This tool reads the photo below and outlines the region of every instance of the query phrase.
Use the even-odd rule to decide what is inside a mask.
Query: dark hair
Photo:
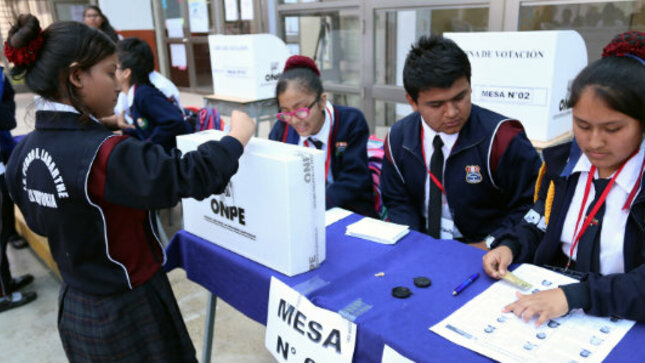
[[[150,47],[145,41],[135,37],[130,37],[117,43],[117,53],[119,64],[122,69],[131,69],[131,84],[142,84],[151,85],[149,75],[154,69],[154,56]]]
[[[16,66],[11,71],[12,77],[19,78],[24,77],[27,85],[32,91],[47,100],[59,101],[63,98],[68,98],[73,106],[82,114],[81,120],[87,119],[89,112],[78,96],[75,88],[69,81],[69,76],[75,69],[87,70],[116,51],[115,45],[105,34],[82,23],[67,21],[69,22],[57,22],[52,24],[42,32],[43,42],[37,54],[36,60],[32,63]],[[21,48],[37,37],[40,31],[40,26],[37,18],[29,14],[24,14],[19,16],[17,23],[11,27],[7,39],[8,44],[15,48]],[[74,67],[70,67],[71,63],[76,63]]]
[[[416,103],[419,92],[427,90],[431,88],[450,88],[455,81],[462,77],[466,77],[469,83],[471,78],[471,66],[466,54],[454,41],[444,38],[440,35],[431,35],[430,37],[422,36],[417,43],[413,45],[406,59],[403,71],[403,81],[405,90]]]
[[[610,56],[598,60],[584,68],[573,81],[568,102],[569,107],[575,107],[585,89],[589,87],[593,88],[595,95],[603,100],[613,109],[640,121],[645,129],[645,93],[643,89],[645,82],[645,66],[635,59],[623,56]]]
[[[286,90],[289,83],[295,82],[303,89],[315,94],[318,99],[324,91],[320,77],[319,78],[320,73],[314,61],[308,57],[298,55],[294,55],[287,60],[282,74],[280,77],[276,86],[276,99]]]
[[[99,30],[103,31],[112,41],[116,42],[120,41],[119,40],[118,36],[115,30],[111,25],[107,18],[102,12],[98,6],[92,5],[88,5],[85,9],[82,16],[85,16],[86,12],[91,9],[97,11],[99,15],[103,20],[99,28]]]

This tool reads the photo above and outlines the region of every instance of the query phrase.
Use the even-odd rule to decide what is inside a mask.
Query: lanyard
[[[578,230],[590,191],[591,184],[596,170],[596,165],[591,166],[587,179],[584,194],[581,206],[574,230],[574,239],[573,239],[566,268],[570,267],[573,256],[573,252],[579,241],[579,240],[593,220],[596,214],[605,201],[612,187],[623,168],[630,159],[637,154],[638,150],[635,150],[625,162],[619,168],[611,179],[587,217],[584,220],[580,230]],[[643,170],[645,166],[645,157],[641,166],[639,176],[622,209],[625,210],[629,209],[634,198],[642,177]]]
[[[422,152],[424,163],[426,170],[432,181],[441,191],[445,196],[445,191],[443,186],[442,184],[435,176],[430,170],[426,159],[424,145],[424,129],[422,124],[421,127],[421,142]]]
[[[325,179],[326,181],[328,177],[331,155],[331,147],[332,137],[334,122],[334,116],[331,112],[327,106],[326,108],[327,113],[330,117],[330,125],[328,139],[327,148],[327,152],[325,164]],[[304,140],[304,145],[309,148],[309,145],[308,140]]]

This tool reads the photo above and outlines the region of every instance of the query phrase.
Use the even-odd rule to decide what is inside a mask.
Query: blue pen
[[[470,285],[479,277],[479,273],[476,273],[472,275],[466,280],[453,290],[452,295],[455,296],[462,292],[466,287]]]

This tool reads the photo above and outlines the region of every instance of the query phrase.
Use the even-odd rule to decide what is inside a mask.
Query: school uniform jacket
[[[355,108],[333,105],[335,115],[331,138],[331,143],[327,146],[330,150],[331,159],[330,171],[333,177],[333,182],[326,185],[326,208],[341,207],[363,215],[376,216],[373,199],[372,188],[372,181],[368,167],[367,154],[367,141],[369,137],[369,128],[361,111]],[[270,133],[269,139],[297,145],[301,136],[284,121],[276,121]]]
[[[0,98],[1,96],[0,105],[0,130],[10,130],[16,127],[15,112],[16,107],[14,99],[15,92],[8,78],[4,75],[2,66],[0,67]]]
[[[453,221],[466,242],[480,242],[488,235],[496,236],[498,232],[517,223],[531,206],[535,180],[540,166],[539,156],[528,140],[520,121],[507,119],[503,116],[473,104],[469,118],[460,131],[458,138],[446,161],[443,178],[443,184]],[[414,230],[426,232],[427,222],[422,213],[425,207],[427,168],[424,163],[420,133],[422,120],[419,112],[414,112],[393,125],[385,141],[385,157],[383,161],[381,184],[383,199],[391,221],[408,225]]]
[[[130,115],[132,118],[135,129],[126,129],[124,133],[134,136],[139,139],[162,145],[168,151],[176,146],[176,136],[192,132],[189,124],[185,121],[181,112],[174,104],[170,102],[166,96],[154,87],[149,85],[136,85],[133,90],[134,94],[134,102],[130,108]]]
[[[155,274],[165,259],[165,253],[157,238],[152,209],[167,208],[177,203],[180,198],[191,197],[202,199],[214,193],[221,193],[238,167],[237,161],[243,150],[242,146],[235,138],[225,137],[219,142],[208,142],[181,157],[178,151],[167,153],[161,146],[142,142],[127,136],[115,136],[102,125],[93,121],[79,122],[79,113],[38,110],[36,114],[36,128],[22,140],[11,155],[7,168],[7,183],[11,196],[22,212],[30,229],[48,238],[51,251],[65,282],[74,289],[93,295],[110,295],[123,292],[143,284]]]
[[[544,149],[543,154],[545,162],[544,175],[540,177],[539,190],[535,204],[520,223],[514,228],[500,235],[501,244],[512,249],[515,263],[531,262],[537,265],[556,265],[557,255],[562,253],[560,239],[569,206],[573,198],[580,173],[571,173],[582,152],[575,142]],[[598,253],[589,257],[596,261],[584,261],[583,266],[589,266],[584,279],[579,283],[562,286],[566,296],[570,309],[581,308],[590,315],[605,316],[618,316],[643,322],[645,317],[645,190],[643,184],[632,205],[626,224],[623,249],[625,273],[610,274],[603,276],[599,274]],[[579,267],[581,261],[576,261]]]

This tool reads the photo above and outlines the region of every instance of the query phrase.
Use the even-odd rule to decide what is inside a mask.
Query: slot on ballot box
[[[252,137],[239,161],[239,168],[222,194],[211,196],[201,201],[190,198],[183,200],[184,229],[191,233],[286,275],[291,276],[317,268],[325,259],[325,206],[324,151]],[[225,135],[222,131],[209,130],[177,137],[177,147],[184,153],[195,150],[204,142],[221,139]]]

